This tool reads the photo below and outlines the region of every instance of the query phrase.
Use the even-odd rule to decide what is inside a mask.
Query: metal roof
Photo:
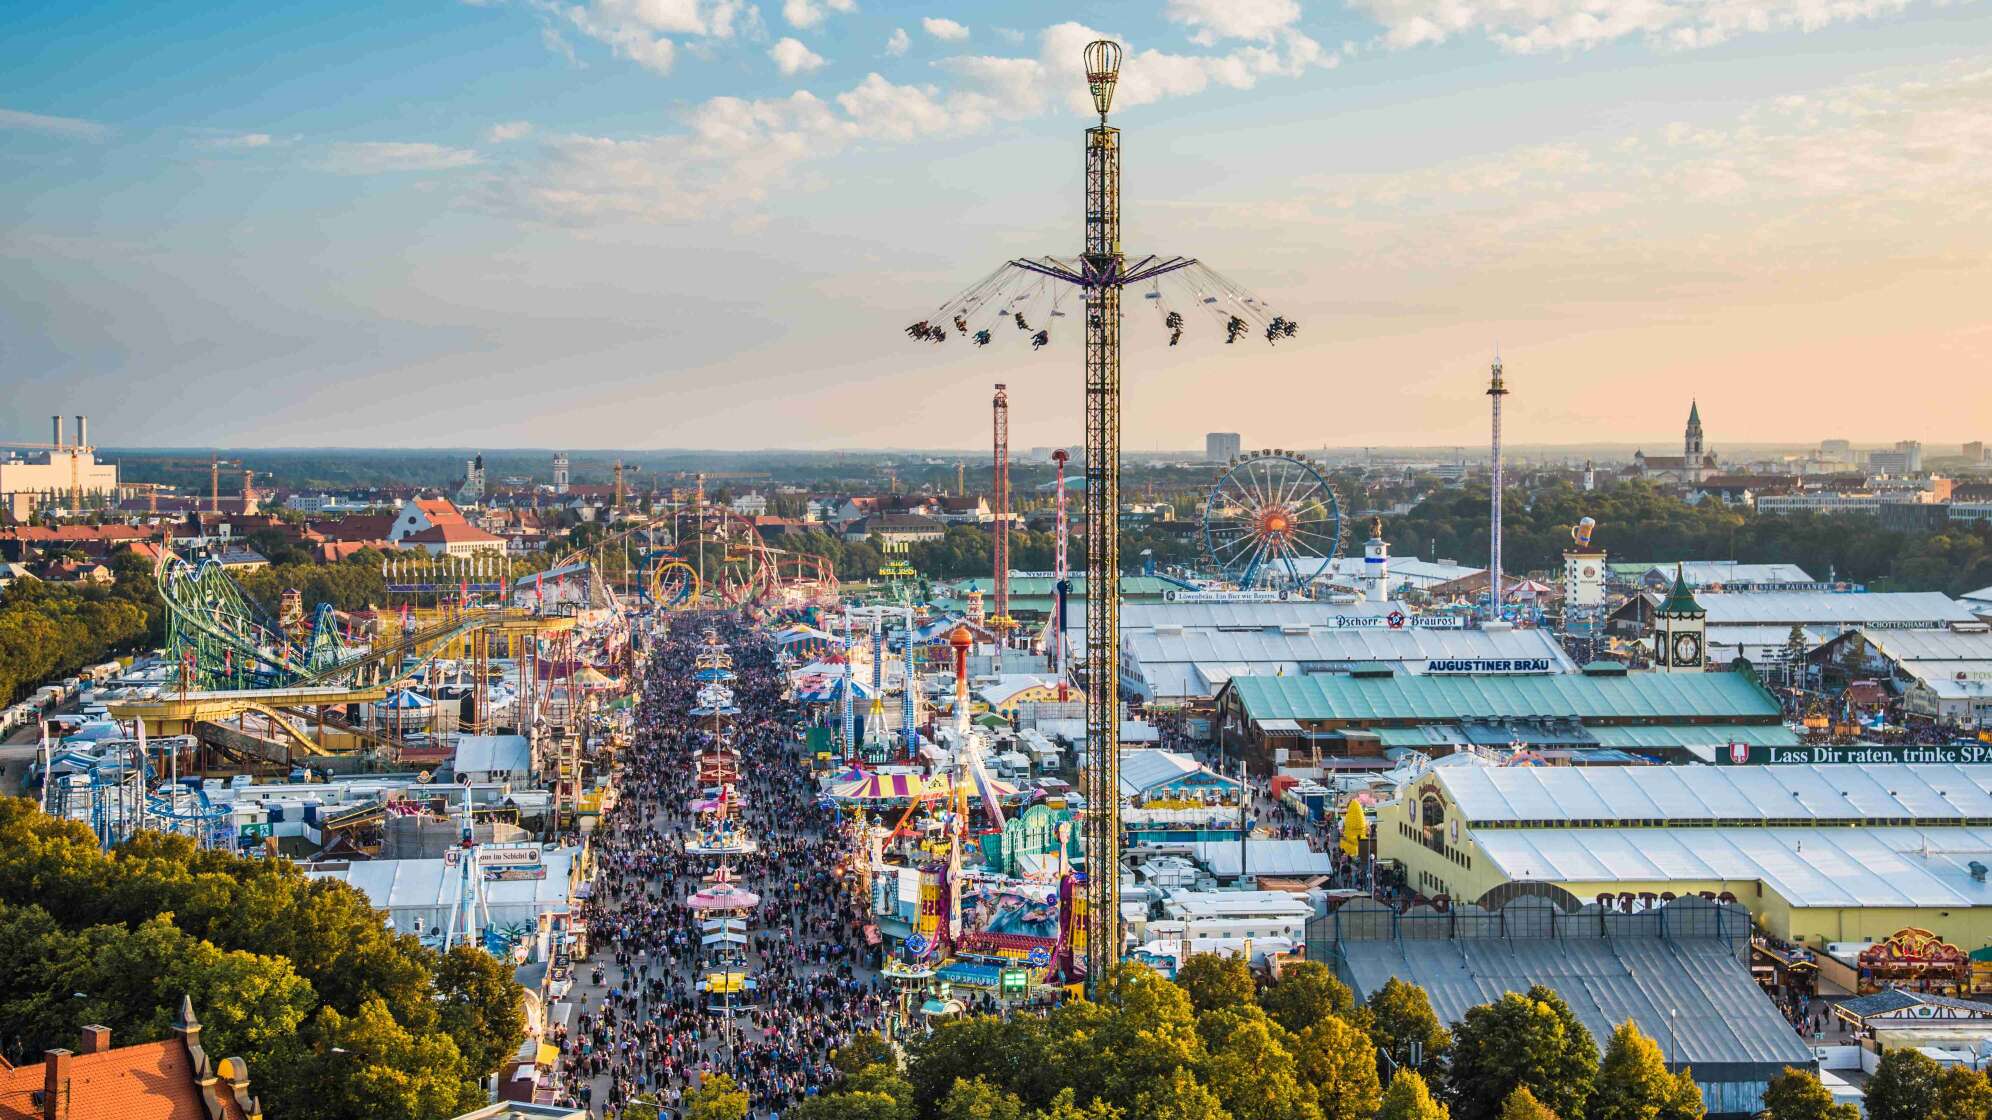
[[[1858,631],[1863,639],[1885,657],[1898,662],[1923,661],[1992,661],[1992,632],[1981,630],[1965,632],[1950,630],[1862,630]]]
[[[1451,581],[1483,573],[1486,569],[1439,561],[1430,561],[1417,558],[1392,556],[1388,561],[1388,585],[1394,587],[1408,583],[1420,587]],[[1367,571],[1367,557],[1360,555],[1335,557],[1324,577],[1347,581],[1363,577]]]
[[[1190,628],[1237,626],[1254,628],[1309,625],[1330,625],[1325,620],[1343,616],[1374,617],[1405,609],[1401,603],[1374,603],[1366,601],[1339,603],[1328,600],[1291,599],[1283,601],[1231,603],[1217,602],[1131,602],[1123,604],[1120,622],[1123,630],[1150,628],[1160,625],[1172,625]]]
[[[1713,584],[1736,583],[1813,583],[1815,578],[1799,565],[1787,563],[1747,563],[1728,560],[1689,560],[1678,563],[1679,572],[1689,586],[1698,589]],[[1676,574],[1677,565],[1673,563],[1611,563],[1610,568],[1616,573],[1642,579],[1658,576],[1671,583]]]
[[[1344,942],[1337,948],[1358,998],[1366,998],[1394,976],[1423,987],[1440,1022],[1457,1022],[1470,1008],[1541,983],[1557,990],[1602,1050],[1617,1025],[1630,1017],[1682,1065],[1693,1068],[1697,1081],[1764,1081],[1785,1065],[1810,1068],[1815,1059],[1724,943],[1712,938],[1622,938],[1404,940]]]
[[[1992,666],[1985,660],[1919,660],[1903,663],[1900,670],[1941,700],[1969,700],[1992,696],[1992,680],[1985,675]]]
[[[1754,745],[1792,746],[1800,743],[1797,734],[1781,724],[1765,725],[1712,724],[1708,725],[1611,726],[1589,729],[1600,746],[1634,749],[1647,748],[1673,748],[1703,746],[1720,747],[1736,741]]]
[[[1404,673],[1375,677],[1328,675],[1235,678],[1230,684],[1250,719],[1451,721],[1463,719],[1641,718],[1674,721],[1691,719],[1776,720],[1782,713],[1776,700],[1749,678],[1731,673],[1635,672],[1612,676],[1572,674],[1512,676],[1491,675],[1421,676]]]
[[[453,763],[454,772],[458,774],[481,772],[506,771],[521,773],[531,770],[531,747],[526,737],[519,735],[463,735],[458,738]]]
[[[1992,764],[1887,764],[1866,765],[1802,764],[1772,766],[1574,767],[1503,767],[1459,764],[1431,771],[1462,814],[1477,824],[1492,822],[1746,822],[1943,821],[1992,820]],[[1572,831],[1579,838],[1595,830]]]
[[[1992,905],[1992,884],[1972,878],[1969,862],[1992,864],[1992,828],[1696,827],[1692,828],[1595,828],[1487,829],[1474,832],[1475,843],[1509,878],[1556,882],[1585,898],[1583,883],[1761,882],[1794,907],[1846,908],[1978,907]]]
[[[1940,592],[1848,593],[1833,592],[1704,592],[1696,597],[1707,613],[1708,626],[1726,624],[1829,624],[1856,625],[1879,622],[1922,623],[1972,622],[1977,620],[1968,608]]]
[[[1332,853],[1313,850],[1306,840],[1253,839],[1247,840],[1246,867],[1251,875],[1301,877],[1331,874],[1335,868]],[[1236,841],[1201,841],[1191,844],[1195,860],[1221,879],[1237,877],[1240,873],[1240,844]]]
[[[1311,629],[1301,632],[1254,630],[1240,632],[1211,628],[1173,630],[1150,628],[1123,632],[1124,673],[1157,697],[1212,696],[1226,679],[1249,675],[1302,675],[1312,667],[1341,668],[1356,662],[1395,662],[1414,672],[1431,659],[1506,660],[1546,659],[1555,673],[1572,672],[1577,668],[1554,637],[1545,630]]]
[[[1119,772],[1120,787],[1123,794],[1130,796],[1138,794],[1152,787],[1201,771],[1208,772],[1225,784],[1235,784],[1234,780],[1215,774],[1189,755],[1157,749],[1122,750]]]

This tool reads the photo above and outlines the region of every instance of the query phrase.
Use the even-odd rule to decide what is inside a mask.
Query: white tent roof
[[[1212,696],[1230,677],[1244,675],[1300,675],[1312,667],[1331,668],[1366,662],[1397,662],[1416,673],[1430,660],[1547,660],[1552,672],[1572,672],[1577,668],[1548,630],[1329,629],[1232,631],[1212,628],[1188,629],[1164,628],[1123,631],[1124,671],[1141,682],[1158,697]]]
[[[1706,610],[1709,627],[1727,624],[1838,624],[1848,628],[1870,623],[1921,623],[1934,624],[1977,621],[1967,607],[1938,592],[1847,593],[1825,592],[1698,592],[1695,599]]]
[[[526,772],[531,768],[531,749],[527,738],[519,735],[463,735],[458,738],[453,766],[457,774],[499,771]]]
[[[1831,907],[1975,907],[1992,905],[1992,886],[1971,877],[1969,862],[1992,865],[1992,830],[1976,828],[1699,828],[1486,829],[1475,832],[1475,843],[1509,878],[1563,883],[1583,899],[1583,882],[1761,881],[1793,905]]]
[[[1245,840],[1247,867],[1249,874],[1300,877],[1332,874],[1334,867],[1332,853],[1313,851],[1305,840],[1254,839]],[[1194,858],[1219,878],[1231,878],[1240,875],[1240,844],[1236,841],[1205,841],[1192,844]]]
[[[1863,766],[1816,764],[1740,767],[1500,767],[1466,764],[1431,769],[1467,818],[1474,822],[1712,822],[1722,820],[1800,821],[1861,820],[1874,825],[1992,818],[1992,765],[1926,764],[1882,764]],[[1581,838],[1597,830],[1582,827],[1570,833]],[[1481,837],[1501,830],[1481,830]]]

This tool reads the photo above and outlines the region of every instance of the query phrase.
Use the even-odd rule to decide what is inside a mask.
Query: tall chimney
[[[75,418],[76,445],[80,448],[86,448],[90,446],[88,437],[87,416],[78,414]]]
[[[52,444],[59,449],[64,446],[64,427],[63,418],[60,414],[52,416]]]
[[[69,1104],[72,1052],[62,1049],[45,1050],[45,1077],[41,1105],[42,1120],[65,1120],[69,1113]]]
[[[111,1030],[107,1026],[93,1025],[82,1026],[78,1053],[87,1055],[108,1052],[111,1048]]]

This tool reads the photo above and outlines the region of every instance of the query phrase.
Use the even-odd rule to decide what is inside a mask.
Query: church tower
[[[1685,429],[1683,463],[1683,482],[1698,483],[1703,480],[1704,440],[1702,424],[1698,412],[1698,402],[1691,402],[1691,410]]]
[[[1670,593],[1656,611],[1654,629],[1654,668],[1663,671],[1703,671],[1706,667],[1706,648],[1705,644],[1706,612],[1695,599],[1685,580],[1681,567],[1677,565],[1676,581]]]

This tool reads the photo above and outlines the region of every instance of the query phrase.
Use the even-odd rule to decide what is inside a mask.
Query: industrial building
[[[1344,757],[1376,758],[1395,746],[1441,755],[1464,746],[1595,749],[1633,740],[1640,746],[1694,742],[1714,746],[1738,739],[1791,745],[1797,738],[1783,727],[1780,703],[1752,678],[1744,674],[1629,672],[1617,666],[1593,666],[1574,673],[1522,672],[1409,673],[1384,664],[1338,674],[1233,677],[1217,696],[1218,737],[1226,750],[1264,759],[1301,748]]]
[[[1437,761],[1377,812],[1378,857],[1395,865],[1409,888],[1427,897],[1478,902],[1509,883],[1549,884],[1578,901],[1600,901],[1631,911],[1679,896],[1700,894],[1739,903],[1771,936],[1823,950],[1830,943],[1881,941],[1906,928],[1924,929],[1967,951],[1992,945],[1992,889],[1985,877],[1992,860],[1992,765],[1918,764],[1616,767],[1527,767],[1491,765],[1466,755]]]
[[[1122,689],[1151,704],[1208,706],[1229,679],[1246,676],[1302,676],[1319,673],[1343,673],[1387,662],[1412,673],[1471,671],[1476,668],[1525,666],[1546,673],[1573,673],[1577,668],[1550,631],[1501,628],[1446,630],[1420,628],[1291,626],[1256,628],[1190,628],[1166,624],[1122,629]]]
[[[1423,988],[1440,1022],[1459,1022],[1471,1008],[1541,984],[1556,990],[1602,1051],[1617,1026],[1629,1019],[1658,1044],[1670,1070],[1690,1069],[1711,1117],[1754,1116],[1770,1081],[1786,1067],[1814,1070],[1817,1060],[1763,992],[1749,970],[1750,917],[1738,907],[1690,897],[1636,914],[1520,896],[1488,908],[1470,905],[1397,914],[1364,898],[1308,923],[1307,957],[1328,962],[1362,1001],[1395,977]]]
[[[88,417],[77,415],[74,440],[65,438],[63,416],[53,416],[50,444],[20,444],[0,458],[0,508],[15,521],[29,521],[39,510],[50,507],[80,508],[115,505],[118,496],[119,478],[117,465],[100,462],[89,440]]]

